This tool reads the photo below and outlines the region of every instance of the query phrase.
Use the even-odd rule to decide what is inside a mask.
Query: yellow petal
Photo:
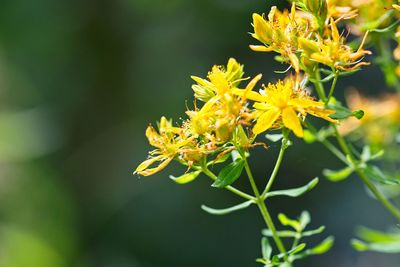
[[[297,137],[303,137],[303,130],[298,117],[295,111],[292,107],[286,107],[282,112],[282,119],[283,123],[288,129],[292,130]]]
[[[306,38],[301,37],[299,38],[298,39],[299,44],[300,48],[308,55],[312,55],[310,54],[318,52],[320,51],[317,42],[306,39]]]
[[[338,42],[340,41],[340,37],[338,29],[335,22],[333,18],[330,19],[331,26],[331,30],[332,38],[334,42]]]
[[[274,107],[269,104],[264,102],[259,102],[261,103],[254,103],[253,107],[258,110],[267,111],[265,110],[269,110]]]
[[[162,161],[157,167],[144,169],[140,170],[141,171],[135,170],[134,174],[136,173],[143,176],[149,176],[154,174],[160,171],[166,167],[172,160],[174,158],[170,157],[164,157],[160,156],[163,157],[159,160]],[[144,166],[140,166],[146,162],[145,160],[141,165],[140,164],[138,168]],[[152,165],[150,164],[146,165],[148,166]]]
[[[335,113],[335,111],[333,110],[327,109],[309,108],[311,109],[307,109],[307,113],[314,116],[319,117],[326,120],[334,123],[338,123],[338,121],[329,117],[331,115]]]
[[[137,173],[141,174],[140,173],[145,170],[154,163],[158,161],[163,159],[164,156],[160,155],[160,156],[150,158],[146,160],[139,165],[134,172],[134,174]]]
[[[155,147],[159,147],[160,143],[161,137],[154,128],[151,125],[147,127],[146,132],[145,134],[150,144]]]
[[[253,101],[260,102],[265,102],[267,98],[264,96],[256,92],[252,91],[250,91],[246,92],[246,90],[235,88],[232,90],[233,94],[240,96],[245,96],[246,94],[246,98]]]
[[[196,171],[194,172],[186,173],[178,177],[175,177],[171,175],[170,178],[175,182],[179,184],[185,184],[190,182],[196,179],[197,177],[201,172],[202,171]]]
[[[253,37],[257,39],[263,43],[269,43],[272,35],[272,31],[271,27],[264,19],[261,15],[254,13],[252,17],[253,17],[253,22],[254,32]]]
[[[332,59],[327,56],[323,55],[320,53],[314,53],[310,56],[310,60],[311,59],[317,62],[324,64],[328,66],[332,66],[333,64],[333,63]]]
[[[289,100],[288,104],[293,106],[296,107],[306,108],[313,107],[324,107],[324,103],[315,101],[311,99],[303,98],[295,98]]]
[[[246,98],[248,93],[254,88],[258,81],[262,78],[262,74],[258,74],[257,76],[252,79],[246,87],[245,89],[244,98]]]
[[[272,47],[268,47],[259,45],[251,45],[249,46],[251,50],[258,52],[270,52],[274,50]]]
[[[300,69],[299,65],[299,61],[296,55],[292,53],[289,53],[288,56],[291,64],[294,69],[295,69],[296,73],[299,73]]]
[[[261,114],[259,118],[258,117],[257,122],[255,125],[253,129],[253,133],[256,134],[262,133],[270,128],[278,118],[280,114],[280,110],[278,109],[271,109]]]

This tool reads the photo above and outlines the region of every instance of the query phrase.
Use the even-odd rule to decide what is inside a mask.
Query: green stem
[[[316,140],[321,143],[330,151],[340,160],[341,160],[343,163],[348,164],[348,162],[345,155],[337,148],[330,142],[324,137],[322,137],[322,138],[318,136],[318,132],[316,129],[310,122],[306,121],[304,123],[309,130],[316,136]]]
[[[321,82],[321,77],[319,69],[319,67],[315,73],[315,76],[313,80],[313,82],[315,86],[316,91],[319,97],[322,101],[326,102],[327,98],[326,96],[324,87],[322,83]]]
[[[336,125],[332,124],[335,132],[335,136],[341,149],[346,156],[351,161],[350,164],[352,164],[355,169],[355,171],[364,184],[366,185],[375,197],[395,218],[400,221],[400,210],[395,207],[376,187],[368,178],[365,174],[363,169],[359,167],[346,141],[343,137],[339,132]],[[316,88],[320,88],[316,90],[318,94],[321,99],[326,101],[323,85],[318,78],[317,80],[313,82]],[[339,154],[336,148],[333,149],[334,146],[327,142],[323,141],[322,143],[335,155],[341,160],[344,161],[343,157],[341,153]],[[335,87],[331,88],[331,91],[333,91]],[[350,163],[345,160],[345,161],[348,165]],[[315,73],[319,74],[319,70]]]
[[[284,254],[284,258],[287,263],[288,261],[287,256],[287,252],[278,234],[275,226],[270,215],[266,206],[264,200],[261,196],[255,181],[249,165],[245,155],[242,155],[245,165],[245,169],[252,188],[256,197],[256,202],[264,220],[267,226],[271,231],[274,240],[280,252]]]
[[[287,147],[288,137],[288,132],[284,131],[283,132],[283,137],[279,153],[278,157],[273,170],[271,174],[267,184],[261,196],[264,200],[266,195],[269,192],[275,180],[280,167],[283,159],[284,153]]]
[[[340,134],[335,124],[333,126],[335,130],[335,135],[340,146],[343,152],[346,153],[353,166],[354,168],[355,166],[355,171],[360,178],[373,194],[378,201],[398,220],[400,221],[400,210],[398,209],[388,200],[386,198],[376,187],[369,179],[365,174],[363,169],[359,167],[351,152],[351,151],[345,139]]]
[[[390,51],[392,51],[390,48],[390,40],[380,35],[376,35],[374,39],[375,46],[379,55],[377,62],[380,66],[383,73],[384,74],[387,85],[394,87],[398,91],[400,91],[400,83],[395,73],[396,64],[394,60]]]
[[[338,149],[330,142],[326,140],[319,140],[319,142],[323,144],[326,148],[340,160],[344,163],[347,164],[348,164],[348,162],[344,154]]]
[[[227,186],[224,188],[231,192],[243,198],[256,202],[256,198],[255,198],[252,196],[239,190],[232,186]],[[217,178],[217,176],[206,167],[202,167],[201,169],[204,173],[205,174],[213,180],[215,181]]]
[[[325,105],[329,104],[329,102],[334,92],[334,88],[335,89],[338,77],[338,75],[336,71],[334,73],[334,78],[332,83],[331,86],[328,96],[325,102]]]

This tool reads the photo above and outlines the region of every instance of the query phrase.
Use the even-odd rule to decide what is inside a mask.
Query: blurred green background
[[[249,35],[252,12],[266,12],[269,7],[264,0],[113,0],[57,0],[38,0],[34,1],[1,0],[0,10],[0,267],[57,267],[66,266],[89,267],[223,267],[259,266],[254,260],[261,255],[260,246],[262,220],[255,207],[223,217],[212,217],[200,209],[201,203],[216,207],[224,207],[241,201],[227,192],[210,187],[211,182],[204,176],[187,185],[177,185],[168,179],[168,174],[178,174],[182,170],[171,165],[164,171],[151,177],[141,178],[132,175],[133,170],[145,157],[150,148],[144,135],[145,127],[163,115],[175,118],[184,117],[185,101],[191,106],[192,96],[190,75],[204,76],[213,64],[225,64],[230,56],[245,64],[248,76],[263,72],[265,82],[277,79],[273,70],[284,70],[286,66],[275,64],[272,55],[251,52],[247,46],[254,42]],[[274,214],[283,211],[294,218],[305,208],[312,213],[312,226],[327,225],[326,235],[336,235],[336,244],[330,253],[303,261],[298,266],[351,267],[399,266],[400,256],[356,252],[348,245],[357,224],[384,230],[395,222],[374,200],[367,196],[360,182],[355,177],[337,185],[323,179],[316,189],[299,199],[275,199],[268,204]],[[319,174],[324,167],[338,168],[340,164],[317,144],[308,146],[297,140],[296,145],[288,151],[276,188],[302,185]],[[371,91],[384,89],[382,76],[372,67],[340,82],[339,98],[349,83]],[[268,153],[258,148],[252,158],[260,186],[271,169],[277,150],[273,145]],[[246,190],[248,186],[244,178],[238,185]]]

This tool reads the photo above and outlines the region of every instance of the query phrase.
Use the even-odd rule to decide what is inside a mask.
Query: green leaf
[[[216,180],[212,185],[213,187],[222,188],[223,188],[231,184],[240,177],[241,174],[244,167],[244,161],[241,159],[237,159],[239,160],[234,161],[222,169],[220,173],[219,172],[218,177]]]
[[[304,243],[302,243],[298,245],[297,246],[290,250],[286,253],[281,253],[272,257],[272,262],[278,262],[286,256],[293,255],[302,251],[306,246],[306,244]]]
[[[396,185],[400,184],[400,180],[394,179],[396,178],[391,178],[387,176],[376,166],[368,165],[364,170],[364,171],[368,178],[372,179],[373,180],[382,184],[395,185]]]
[[[325,226],[320,226],[320,227],[314,230],[311,230],[303,232],[302,235],[304,237],[306,237],[322,233],[325,229]]]
[[[294,248],[288,251],[288,254],[291,255],[301,252],[306,246],[306,244],[304,243],[302,243],[300,244]]]
[[[277,196],[281,196],[296,197],[300,196],[314,188],[318,183],[319,182],[319,178],[315,178],[312,180],[307,184],[301,187],[297,188],[290,189],[284,190],[280,190],[268,192],[265,197],[267,198],[270,197]]]
[[[272,248],[270,244],[269,243],[268,238],[264,237],[263,237],[261,241],[262,251],[262,257],[269,260],[271,257],[272,252]]]
[[[310,249],[305,250],[303,253],[296,255],[293,256],[293,260],[301,259],[307,257],[307,256],[324,254],[325,253],[330,250],[334,243],[334,237],[330,236],[324,240],[318,245]]]
[[[311,218],[309,212],[307,211],[303,211],[300,216],[299,221],[302,229],[305,229],[307,225],[311,222]]]
[[[359,251],[374,251],[384,253],[400,253],[400,242],[394,243],[366,243],[361,241],[357,239],[352,239],[351,242],[351,246],[352,244],[353,248]]]
[[[294,231],[284,230],[286,231],[276,231],[276,232],[279,237],[288,238],[300,237],[300,234]],[[273,234],[271,230],[269,229],[264,229],[263,228],[262,233],[264,236],[273,237]]]
[[[329,180],[333,182],[336,182],[341,181],[347,178],[353,172],[353,168],[352,168],[348,166],[340,170],[333,170],[325,169],[322,171],[324,176]]]
[[[357,231],[357,236],[368,242],[380,242],[384,243],[384,242],[388,243],[395,242],[399,242],[400,244],[400,231],[395,232],[391,233],[387,233],[375,230],[365,227],[358,227],[356,233]]]
[[[283,138],[283,134],[267,134],[265,135],[266,139],[267,139],[272,142],[277,142]]]
[[[361,110],[352,111],[347,108],[343,106],[338,102],[334,103],[336,104],[331,104],[327,107],[336,111],[337,112],[329,116],[333,119],[335,119],[342,120],[352,116],[358,118],[356,119],[360,119],[364,116],[364,112],[365,111]]]
[[[279,215],[278,213],[278,218],[282,225],[286,226],[290,226],[296,230],[298,232],[302,231],[301,230],[301,226],[299,221],[288,218],[285,214],[281,213]]]
[[[303,232],[301,234],[297,232],[293,231],[288,231],[290,230],[284,231],[277,231],[277,235],[280,237],[285,238],[294,238],[307,237],[318,234],[322,233],[325,229],[325,226],[320,226],[320,227],[316,229]],[[262,232],[262,234],[266,236],[271,237],[273,236],[272,231],[268,229],[263,229]]]
[[[171,179],[175,182],[179,184],[185,184],[190,182],[196,179],[201,172],[199,169],[198,171],[190,172],[191,173],[186,173],[178,177],[175,177],[171,175],[168,177]]]
[[[312,248],[307,250],[306,253],[309,255],[316,255],[323,254],[330,250],[334,243],[334,238],[333,236],[329,236],[318,245]]]
[[[214,215],[223,215],[227,214],[240,210],[244,209],[248,207],[252,204],[254,204],[255,203],[251,200],[239,204],[228,208],[221,209],[217,209],[211,208],[205,205],[202,205],[201,208],[202,209],[208,213]]]

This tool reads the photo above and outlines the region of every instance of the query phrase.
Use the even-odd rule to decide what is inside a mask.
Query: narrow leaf
[[[268,238],[264,237],[263,237],[261,241],[262,251],[262,257],[269,260],[271,257],[272,252],[272,248],[270,244],[269,243]]]
[[[307,237],[318,234],[322,233],[325,229],[325,226],[322,226],[316,229],[303,232],[301,234],[297,232],[293,231],[288,231],[290,230],[284,231],[277,231],[277,235],[280,237],[285,238],[294,238]],[[271,230],[267,229],[263,229],[262,232],[262,234],[269,237],[273,237],[273,234]]]
[[[217,209],[211,208],[205,205],[202,205],[201,208],[202,209],[208,213],[212,214],[213,215],[223,215],[231,213],[235,211],[241,210],[246,208],[250,206],[250,205],[254,203],[252,200],[250,200],[228,208],[222,209]]]
[[[280,262],[278,261],[282,259],[287,255],[293,255],[302,251],[306,246],[306,244],[304,243],[302,243],[298,245],[297,246],[290,250],[286,253],[281,253],[277,255],[273,256],[272,261],[273,262]]]
[[[350,176],[350,175],[353,171],[353,168],[352,168],[348,166],[340,170],[335,170],[325,169],[322,171],[324,176],[329,180],[333,182],[338,182],[343,180]]]
[[[365,174],[371,179],[382,184],[395,185],[396,185],[400,184],[400,180],[393,178],[389,177],[380,170],[377,166],[373,166],[369,165],[364,170]]]
[[[216,180],[212,185],[213,187],[222,188],[223,188],[231,184],[240,177],[241,174],[244,167],[244,162],[241,158],[231,163],[222,169],[218,176]]]
[[[299,221],[301,225],[302,230],[304,230],[309,223],[311,222],[311,218],[309,212],[307,211],[303,211],[300,216]]]
[[[297,188],[290,189],[284,190],[273,191],[269,192],[266,194],[266,198],[276,196],[281,196],[296,197],[300,196],[314,188],[318,183],[319,182],[319,178],[315,178],[312,180],[307,184],[301,187]]]
[[[171,175],[168,177],[171,179],[175,182],[179,184],[185,184],[190,182],[196,179],[201,172],[200,170],[194,172],[186,173],[178,177],[175,177]]]
[[[354,248],[359,251],[374,251],[384,253],[400,253],[400,242],[394,243],[366,243],[361,241],[357,239],[350,240],[353,247]]]
[[[282,225],[286,226],[290,226],[296,230],[298,232],[302,231],[301,230],[301,226],[299,221],[291,219],[286,216],[285,214],[281,213],[279,215],[278,213],[278,218]]]
[[[332,117],[330,118],[341,120],[351,117],[356,117],[357,119],[361,119],[364,115],[364,111],[360,110],[352,111],[347,108],[343,106],[338,102],[334,103],[336,104],[331,104],[327,107],[336,111],[337,112],[329,116]]]
[[[322,233],[325,229],[325,226],[320,226],[320,227],[314,230],[311,230],[303,232],[302,235],[304,237],[306,237]]]
[[[316,255],[323,254],[330,250],[334,243],[334,237],[332,236],[330,236],[324,240],[318,245],[312,248],[307,250],[306,253],[309,255]]]

